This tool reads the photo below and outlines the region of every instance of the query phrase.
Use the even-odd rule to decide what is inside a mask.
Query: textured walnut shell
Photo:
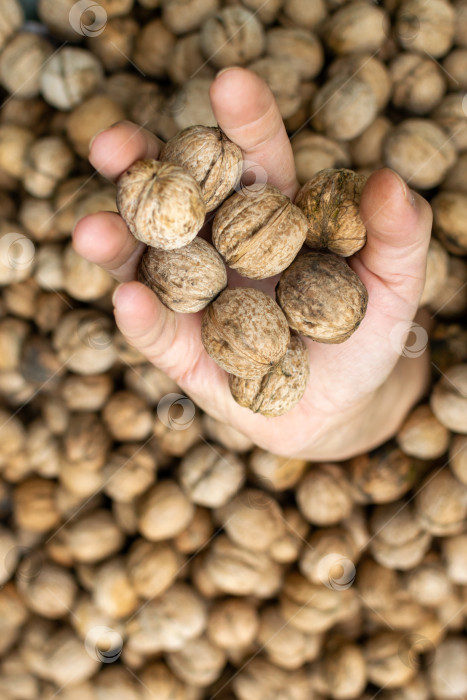
[[[166,251],[148,247],[143,256],[138,269],[138,279],[158,295],[161,300],[168,308],[181,313],[193,313],[202,309],[220,293],[227,285],[227,275],[225,265],[214,247],[202,239],[197,237],[188,245],[176,250]]]
[[[287,352],[281,360],[270,372],[260,379],[252,380],[247,380],[231,375],[229,379],[230,390],[234,399],[239,404],[263,415],[273,417],[285,414],[295,406],[302,397],[305,391],[309,375],[309,360],[307,348],[300,336],[293,334]]]
[[[218,128],[197,125],[187,128],[169,140],[163,148],[160,155],[160,160],[177,164],[187,170],[200,185],[207,212],[214,210],[230,195],[240,179],[242,172],[242,165],[243,159],[241,149],[235,144]]]
[[[350,256],[362,248],[366,242],[366,229],[359,213],[359,205],[361,193],[366,182],[366,177],[347,169],[327,169],[318,173],[299,190],[295,201],[296,205],[302,210],[308,221],[307,245],[315,249],[326,249],[343,256]]]
[[[213,360],[227,372],[246,379],[256,379],[262,377],[285,355],[290,339],[290,334],[285,317],[275,302],[262,291],[248,288],[225,289],[217,299],[206,308],[202,324],[202,341],[206,350]]]
[[[217,213],[213,223],[212,235],[214,244],[229,266],[244,276],[253,279],[263,279],[277,274],[290,265],[303,245],[308,227],[306,219],[295,205],[276,188],[270,185],[265,185],[258,188],[236,193],[225,202]]]
[[[117,199],[118,209],[131,232],[137,239],[151,246],[165,250],[177,249],[191,242],[203,225],[205,214],[205,206],[200,187],[191,175],[179,166],[154,160],[141,160],[134,163],[118,180]]]
[[[329,343],[341,343],[348,339],[361,323],[367,308],[368,294],[364,285],[343,259],[333,254],[316,252],[310,252],[297,258],[287,270],[283,273],[276,289],[277,300],[283,311],[291,328],[318,342]]]

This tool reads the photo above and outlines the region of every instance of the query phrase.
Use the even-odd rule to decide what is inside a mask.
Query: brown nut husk
[[[143,242],[163,250],[173,250],[188,244],[194,239],[203,224],[206,210],[200,187],[191,175],[180,166],[149,159],[137,161],[118,179],[117,204],[119,211],[133,235]]]
[[[289,198],[272,185],[261,185],[235,194],[224,203],[217,213],[213,223],[212,235],[214,244],[228,265],[242,275],[251,279],[263,279],[277,274],[290,265],[304,243],[308,228],[307,220]]]
[[[291,328],[304,335],[318,342],[329,343],[341,343],[348,339],[359,326],[365,315],[368,301],[368,293],[362,282],[342,258],[330,253],[310,252],[297,258],[282,275],[276,290],[277,300],[284,313]]]
[[[213,360],[227,372],[246,379],[258,379],[265,375],[285,355],[290,339],[290,334],[285,316],[275,302],[262,291],[248,288],[225,289],[217,299],[206,308],[202,324],[202,341],[206,350]]]
[[[168,308],[181,313],[194,313],[206,307],[227,285],[227,273],[224,263],[214,247],[201,238],[197,237],[185,247],[167,251],[148,247],[143,256],[138,269],[138,279],[155,293]]]
[[[197,125],[185,129],[168,141],[163,148],[160,155],[160,161],[174,163],[182,167],[190,173],[200,186],[205,203],[207,212],[213,211],[229,196],[239,181],[242,173],[243,156],[240,148],[229,139],[220,128]]]
[[[359,206],[361,194],[367,178],[348,169],[327,169],[318,173],[299,190],[295,201],[296,205],[302,210],[308,221],[307,245],[315,249],[326,249],[345,257],[352,255],[363,247],[366,242],[366,229],[359,213]]]
[[[300,336],[293,334],[287,352],[279,363],[267,374],[263,378],[254,380],[247,380],[231,375],[229,379],[229,385],[233,397],[238,404],[248,408],[253,412],[272,417],[283,415],[293,408],[301,399],[305,391],[309,375],[309,360],[307,348]]]

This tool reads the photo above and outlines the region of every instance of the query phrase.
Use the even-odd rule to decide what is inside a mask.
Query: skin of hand
[[[428,350],[411,354],[402,352],[398,329],[409,328],[416,314],[425,279],[426,259],[431,230],[431,208],[422,197],[412,192],[397,174],[385,168],[371,175],[363,191],[360,210],[368,232],[367,245],[348,261],[367,287],[369,294],[368,311],[360,327],[345,343],[337,345],[319,344],[306,338],[310,359],[310,377],[304,397],[287,415],[274,418],[263,417],[237,405],[230,394],[227,374],[214,363],[204,350],[200,336],[201,313],[179,315],[166,308],[150,290],[136,281],[136,269],[144,248],[129,232],[117,213],[103,212],[86,216],[77,223],[73,235],[73,246],[79,254],[109,271],[120,283],[113,296],[115,319],[123,335],[153,363],[167,373],[203,410],[247,435],[258,445],[276,454],[301,457],[314,461],[342,460],[376,447],[394,434],[410,409],[426,390],[429,376]],[[213,110],[220,127],[243,151],[245,159],[267,174],[267,180],[293,199],[298,190],[291,146],[272,93],[261,79],[247,69],[233,68],[221,72],[213,82],[210,93]],[[157,138],[142,128],[127,122],[122,122],[97,135],[90,144],[90,163],[105,177],[114,182],[137,159],[157,157],[161,145]],[[229,283],[260,287],[271,294],[276,281],[255,282],[230,276]]]

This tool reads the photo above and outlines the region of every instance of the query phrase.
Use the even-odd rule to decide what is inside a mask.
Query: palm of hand
[[[129,233],[121,218],[117,214],[103,213],[89,216],[79,222],[74,232],[74,247],[84,257],[103,266],[122,282],[114,297],[116,321],[124,335],[156,365],[168,373],[195,402],[213,416],[234,426],[262,447],[278,454],[299,455],[315,460],[344,458],[374,446],[392,434],[407,411],[423,390],[427,368],[426,354],[415,353],[415,359],[400,358],[405,333],[416,313],[423,286],[432,214],[425,200],[411,193],[397,175],[387,169],[371,175],[362,195],[361,214],[368,231],[368,244],[349,261],[368,289],[369,301],[366,317],[354,335],[342,345],[324,345],[306,339],[310,358],[310,377],[304,397],[292,411],[282,417],[266,418],[237,405],[230,395],[227,376],[209,357],[202,346],[200,335],[201,313],[190,315],[175,314],[162,305],[151,291],[134,280],[143,248]],[[241,147],[247,160],[257,163],[268,175],[268,181],[293,198],[298,188],[289,141],[270,91],[253,73],[235,68],[217,78],[211,89],[213,108],[219,123],[229,137]],[[157,139],[138,127],[125,122],[99,135],[92,144],[90,160],[103,175],[115,179],[138,158],[157,157],[159,149]],[[272,294],[277,278],[258,282],[241,278],[232,270],[229,274],[229,286],[254,286]]]

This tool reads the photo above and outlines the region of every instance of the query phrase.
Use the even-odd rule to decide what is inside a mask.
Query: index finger
[[[113,182],[137,160],[148,158],[157,158],[162,144],[157,137],[143,127],[127,121],[122,121],[96,135],[90,145],[89,161],[99,173]]]

